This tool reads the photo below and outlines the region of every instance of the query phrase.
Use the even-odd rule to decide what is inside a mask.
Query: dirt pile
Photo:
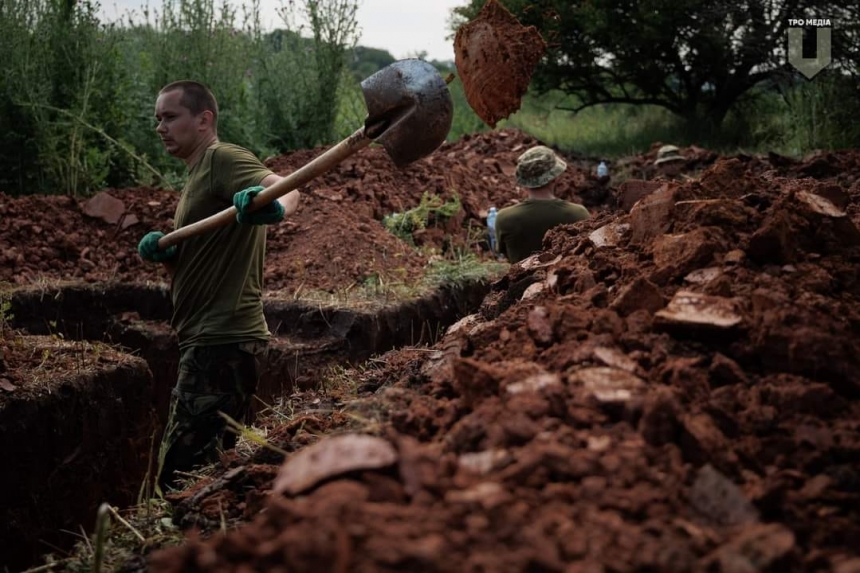
[[[85,215],[88,202],[67,197],[44,196],[12,198],[0,195],[0,260],[0,279],[18,284],[32,284],[50,280],[71,281],[167,282],[167,275],[160,265],[145,263],[137,254],[137,243],[148,230],[170,230],[178,193],[158,189],[133,188],[108,190],[108,194],[124,203],[126,213],[138,220],[125,228],[122,220],[112,223]],[[269,290],[286,290],[291,293],[299,288],[333,290],[361,281],[374,274],[409,279],[420,277],[426,260],[409,245],[392,235],[378,222],[357,213],[331,207],[329,202],[317,196],[307,196],[295,218],[269,229],[265,284]]]
[[[481,252],[485,247],[484,219],[490,205],[502,207],[520,198],[513,178],[516,157],[537,141],[515,130],[470,137],[454,144],[446,144],[430,157],[398,171],[381,148],[367,149],[339,165],[336,169],[308,185],[298,214],[291,220],[269,229],[266,288],[294,292],[300,288],[334,291],[376,276],[409,282],[421,277],[428,258],[387,231],[380,223],[385,216],[418,206],[424,192],[449,199],[457,193],[464,211],[448,220],[431,220],[426,230],[415,232],[415,243],[445,249],[455,246]],[[142,262],[136,252],[137,244],[146,231],[171,229],[178,193],[152,188],[108,189],[104,194],[88,200],[59,196],[0,197],[0,280],[26,285],[45,281],[167,281],[166,273],[159,266]],[[588,197],[586,204],[596,204],[608,196],[608,189],[598,185],[585,169],[572,168],[562,177],[559,194],[567,198]],[[266,162],[275,171],[284,175],[305,164],[325,149],[319,149],[286,155]]]
[[[610,171],[623,177],[650,180],[659,175],[654,163],[658,156],[658,151],[664,144],[660,142],[653,143],[648,152],[624,158],[614,162],[610,162]],[[688,175],[692,176],[712,165],[722,156],[715,152],[692,145],[688,147],[679,147],[678,153],[683,158],[676,163],[679,176]]]
[[[854,149],[843,151],[819,151],[800,159],[784,156],[771,152],[765,155],[738,154],[730,157],[741,162],[750,173],[761,175],[771,172],[782,177],[809,178],[834,183],[850,188],[860,179],[860,156]],[[648,152],[624,158],[610,163],[610,170],[621,180],[628,178],[649,180],[660,176],[653,164],[663,143],[658,142],[653,144]],[[678,149],[683,160],[678,162],[678,179],[685,180],[696,177],[719,160],[727,158],[713,151],[693,145]]]
[[[523,199],[522,192],[516,188],[516,158],[530,147],[541,142],[517,130],[502,130],[466,136],[457,142],[443,144],[432,156],[396,171],[382,148],[375,147],[349,158],[336,169],[316,179],[307,186],[307,190],[377,220],[396,212],[400,212],[417,206],[424,192],[446,198],[455,193],[460,197],[466,219],[472,219],[474,224],[483,222],[491,205],[500,209]],[[563,154],[570,162],[570,167],[559,179],[556,195],[566,199],[580,201],[592,208],[601,205],[609,194],[609,189],[599,184],[591,173],[596,163],[576,156]],[[267,161],[267,166],[280,173],[292,172],[323,152],[324,147],[281,156]]]
[[[626,216],[606,215],[552,231],[545,240],[546,252],[513,266],[476,313],[451,328],[432,353],[407,363],[392,356],[375,398],[380,441],[364,441],[365,462],[332,461],[338,446],[330,439],[319,441],[299,469],[291,457],[283,467],[259,465],[238,469],[186,511],[216,529],[219,515],[251,522],[235,531],[157,553],[150,560],[155,571],[595,571],[856,571],[860,520],[860,276],[859,187],[842,184],[844,172],[829,174],[830,182],[781,177],[773,168],[759,172],[749,160],[719,160],[697,181],[670,184],[637,203]],[[265,495],[275,478],[284,494]],[[835,155],[856,166],[858,154]]]
[[[416,245],[486,252],[485,217],[490,206],[505,207],[523,198],[515,185],[515,158],[538,141],[514,129],[469,136],[455,143],[446,143],[430,157],[397,171],[381,148],[366,149],[308,185],[297,217],[269,230],[266,284],[268,290],[294,292],[300,288],[334,291],[376,276],[408,282],[420,277],[427,259],[383,228],[383,217],[417,207],[424,192],[450,200],[456,192],[464,211],[448,220],[430,220],[427,229],[413,233]],[[28,284],[50,281],[167,281],[166,273],[157,265],[143,263],[136,254],[137,243],[148,230],[170,230],[178,193],[152,188],[107,189],[108,195],[122,202],[120,206],[101,197],[88,200],[59,196],[12,197],[0,193],[0,281]],[[775,155],[761,157],[743,156],[734,157],[752,173],[814,178],[851,189],[860,177],[860,159],[855,152],[820,153],[801,161]],[[557,196],[584,204],[595,214],[614,207],[615,187],[594,177],[595,160],[566,154],[570,167],[559,179]],[[276,157],[266,162],[277,173],[286,174],[300,167],[325,150],[321,148]],[[613,174],[624,172],[636,177],[649,178],[653,152],[611,166]],[[682,172],[693,173],[716,160],[718,154],[696,148],[686,148],[681,151],[688,158]]]

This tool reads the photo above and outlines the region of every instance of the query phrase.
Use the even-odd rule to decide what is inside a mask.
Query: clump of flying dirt
[[[507,10],[495,0],[488,0],[475,19],[460,27],[455,36],[455,64],[462,82],[469,105],[482,120],[492,127],[500,120],[517,111],[527,90],[535,67],[546,49],[546,45],[540,34],[534,26],[525,27]]]

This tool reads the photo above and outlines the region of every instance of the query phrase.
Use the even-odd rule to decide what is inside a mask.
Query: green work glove
[[[153,231],[144,236],[138,246],[138,253],[143,260],[151,262],[163,262],[174,258],[177,254],[178,249],[176,245],[171,246],[164,250],[159,250],[158,245],[158,241],[165,235],[161,232]]]
[[[258,210],[248,214],[246,211],[251,204],[255,196],[265,188],[261,186],[255,186],[243,190],[235,194],[233,199],[233,203],[237,210],[237,221],[242,224],[261,225],[266,225],[281,222],[284,218],[285,210],[282,204],[276,200]]]

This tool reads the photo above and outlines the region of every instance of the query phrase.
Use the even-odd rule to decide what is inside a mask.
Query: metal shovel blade
[[[373,139],[382,144],[397,167],[401,167],[429,155],[444,142],[450,130],[453,118],[453,106],[449,90],[446,83],[434,66],[417,58],[398,61],[380,70],[360,83],[368,111],[368,117],[364,124],[369,132],[379,121],[384,122],[384,131]]]

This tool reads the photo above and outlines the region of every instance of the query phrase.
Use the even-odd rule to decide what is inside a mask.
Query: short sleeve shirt
[[[264,226],[244,225],[235,222],[227,226],[186,240],[179,244],[171,292],[174,310],[171,323],[178,335],[180,348],[269,339],[269,334],[262,307],[262,286],[266,231]],[[191,168],[174,217],[174,227],[178,229],[232,206],[233,194],[248,187],[258,185],[271,173],[251,152],[238,146],[217,142],[208,148],[200,161]]]
[[[559,199],[543,200],[528,199],[518,204],[499,210],[496,220],[496,236],[499,252],[504,254],[511,263],[516,263],[541,250],[544,235],[550,229],[558,225],[574,223],[589,218],[589,213],[585,207]]]

